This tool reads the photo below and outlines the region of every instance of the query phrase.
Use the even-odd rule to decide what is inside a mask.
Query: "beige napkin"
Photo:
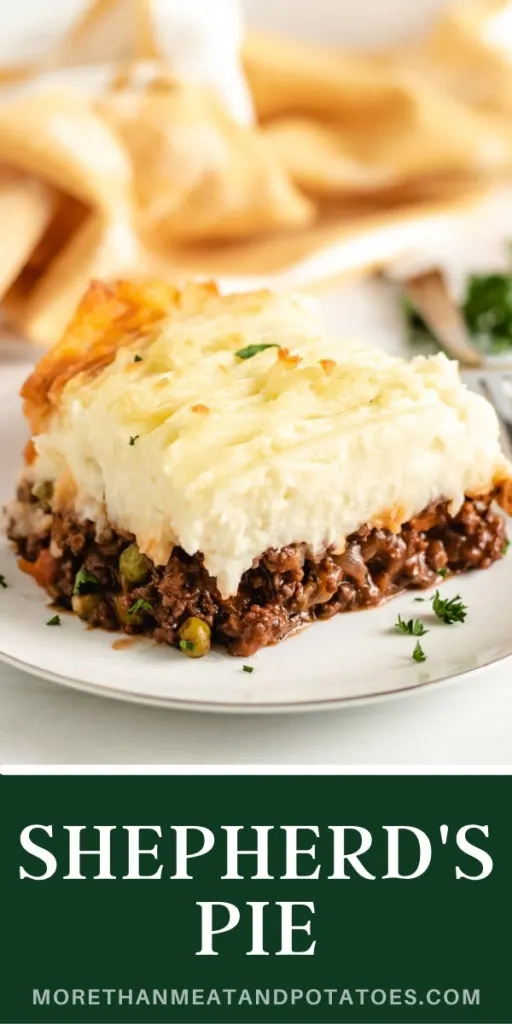
[[[46,86],[43,77],[0,101],[0,164],[8,168],[0,180],[0,210],[11,208],[17,240],[11,252],[0,250],[0,297],[6,317],[35,341],[46,342],[59,334],[91,277],[156,273],[174,281],[189,275],[214,275],[243,283],[284,274],[293,282],[293,268],[301,268],[300,281],[306,283],[308,263],[316,259],[316,278],[325,253],[325,278],[352,269],[347,254],[355,239],[361,240],[357,265],[371,267],[396,255],[391,241],[388,252],[376,254],[373,245],[376,233],[470,203],[510,175],[512,167],[512,62],[501,46],[500,20],[511,13],[511,0],[464,0],[445,11],[429,35],[386,54],[360,56],[258,33],[249,33],[242,55],[258,124],[236,119],[210,87],[176,78],[162,55],[152,0],[128,0],[138,25],[136,63],[102,66],[96,89],[79,89],[74,71]],[[46,69],[85,59],[95,38],[103,60],[106,52],[100,26],[119,18],[119,0],[95,0],[47,55]],[[12,82],[39,70],[34,66],[7,69]]]

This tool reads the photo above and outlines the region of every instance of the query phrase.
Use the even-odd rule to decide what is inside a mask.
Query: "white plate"
[[[54,681],[105,696],[168,707],[209,711],[276,711],[313,710],[400,694],[470,672],[512,655],[510,612],[512,605],[512,555],[489,570],[443,583],[443,594],[450,597],[459,591],[470,608],[466,624],[446,627],[431,615],[428,602],[416,603],[411,592],[378,609],[339,616],[325,623],[318,623],[294,637],[247,660],[254,668],[252,675],[243,671],[244,661],[214,650],[206,659],[190,660],[175,650],[142,639],[119,651],[112,647],[119,635],[86,628],[76,617],[63,613],[60,628],[45,625],[51,614],[45,594],[27,575],[21,573],[5,539],[0,544],[0,571],[8,581],[8,590],[0,589],[0,658],[19,668]],[[26,435],[17,395],[3,393],[0,404],[0,497],[3,502],[11,497]],[[416,664],[411,657],[415,639],[398,634],[392,627],[399,612],[404,617],[422,616],[430,631],[421,641],[428,656],[426,663]]]

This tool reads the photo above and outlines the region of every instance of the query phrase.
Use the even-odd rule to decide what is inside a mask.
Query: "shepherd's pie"
[[[488,566],[503,553],[506,528],[494,504],[510,507],[512,468],[500,451],[498,423],[492,406],[462,385],[456,365],[443,355],[406,361],[350,340],[328,338],[306,299],[263,292],[221,296],[213,285],[190,284],[181,291],[165,284],[124,282],[91,285],[63,339],[44,356],[21,389],[31,430],[17,496],[8,508],[9,532],[23,568],[57,601],[94,625],[148,635],[194,656],[204,653],[212,640],[245,657],[316,619],[327,619],[338,612],[375,605],[407,588],[426,588],[444,574]]]

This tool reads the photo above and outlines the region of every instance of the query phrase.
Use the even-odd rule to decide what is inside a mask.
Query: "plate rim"
[[[483,673],[495,665],[512,662],[512,653],[500,656],[480,665],[430,681],[366,696],[340,698],[336,697],[315,701],[310,700],[282,703],[241,703],[163,698],[136,692],[110,688],[101,684],[82,681],[43,668],[31,666],[0,649],[0,661],[28,676],[34,676],[75,691],[98,697],[136,705],[154,707],[171,711],[233,715],[259,714],[264,715],[313,713],[334,711],[386,702],[429,692],[434,688],[444,687]]]
[[[269,701],[263,700],[255,701],[225,700],[164,696],[122,688],[113,688],[104,683],[78,679],[70,675],[28,663],[20,658],[3,650],[0,642],[0,662],[8,665],[26,675],[42,679],[71,690],[135,705],[202,714],[247,715],[298,714],[326,712],[371,705],[423,693],[436,687],[449,685],[487,671],[493,666],[512,661],[512,647],[508,652],[489,657],[485,662],[425,681],[412,681],[411,684],[363,695]],[[19,414],[19,396],[16,387],[11,380],[6,388],[0,387],[5,412],[14,405]],[[27,363],[18,366],[17,377],[21,380],[27,371]]]

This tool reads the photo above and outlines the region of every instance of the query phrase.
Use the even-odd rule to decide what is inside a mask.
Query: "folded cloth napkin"
[[[512,61],[496,47],[495,32],[496,19],[512,12],[510,0],[466,0],[446,10],[428,37],[388,53],[375,56],[358,56],[251,32],[244,48],[245,66],[257,114],[281,159],[297,183],[309,193],[321,197],[373,192],[411,183],[428,177],[472,172],[483,179],[512,169]]]
[[[68,0],[46,5],[39,0],[23,0],[22,4],[10,6],[8,20],[4,13],[4,30],[0,36],[0,84],[9,85],[56,67],[87,65],[105,66],[106,74],[111,76],[112,66],[143,59],[162,59],[177,78],[211,87],[235,119],[250,124],[253,118],[251,98],[241,68],[240,53],[244,31],[242,6],[238,0],[215,0],[215,15],[213,19],[211,0],[118,0]]]
[[[512,0],[463,0],[447,8],[426,36],[380,54],[352,55],[336,46],[322,47],[244,30],[237,0],[216,0],[213,19],[211,0],[74,0],[53,7],[44,34],[40,0],[25,0],[23,17],[30,2],[34,19],[16,64],[2,50],[4,91],[0,91],[0,162],[10,165],[7,177],[0,177],[0,215],[16,193],[18,238],[11,254],[0,252],[0,297],[5,316],[32,339],[45,342],[59,333],[91,276],[126,273],[215,276],[239,286],[274,283],[301,286],[358,268],[378,266],[400,253],[407,244],[407,226],[465,206],[508,177],[512,169],[512,57],[504,41],[512,35]]]

